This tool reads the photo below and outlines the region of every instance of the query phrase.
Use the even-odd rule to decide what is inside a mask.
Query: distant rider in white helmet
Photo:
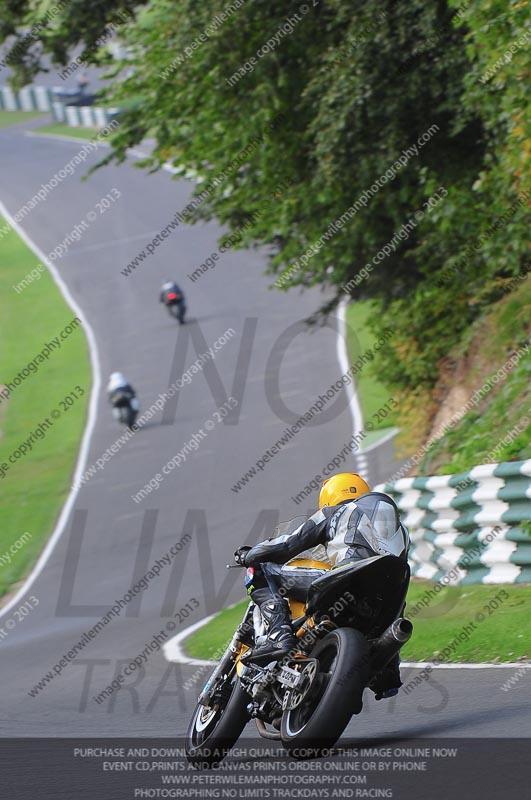
[[[128,405],[132,413],[130,419],[135,418],[139,410],[139,403],[134,389],[121,372],[113,372],[110,376],[107,390],[109,401],[113,407],[113,414],[118,420],[120,417],[120,406]]]

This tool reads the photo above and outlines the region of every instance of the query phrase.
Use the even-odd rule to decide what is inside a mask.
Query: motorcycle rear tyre
[[[283,745],[294,758],[317,757],[322,750],[332,747],[342,734],[349,722],[352,715],[361,711],[363,691],[369,678],[369,649],[367,641],[360,632],[349,628],[340,628],[331,632],[318,642],[310,655],[320,661],[320,680],[314,689],[310,689],[307,702],[303,701],[294,709],[284,711],[281,724],[281,737]]]

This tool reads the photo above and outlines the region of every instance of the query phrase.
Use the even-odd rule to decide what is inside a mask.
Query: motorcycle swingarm
[[[304,672],[294,668],[286,664],[272,664],[265,668],[253,664],[246,665],[240,674],[240,676],[244,683],[251,683],[260,682],[260,679],[270,681],[274,676],[274,682],[287,689],[300,689],[304,681]],[[305,658],[292,660],[291,663],[300,667],[306,667],[310,664],[318,664],[317,659]]]

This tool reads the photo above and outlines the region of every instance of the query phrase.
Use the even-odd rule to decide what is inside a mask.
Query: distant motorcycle
[[[319,568],[327,571],[312,582],[306,603],[290,600],[292,624],[298,643],[283,659],[262,666],[252,662],[252,648],[264,634],[265,626],[259,607],[251,601],[227,649],[200,694],[186,737],[187,759],[194,765],[211,766],[220,762],[235,744],[249,720],[254,719],[261,737],[280,740],[287,751],[296,759],[316,755],[333,745],[342,734],[352,716],[361,712],[363,691],[396,655],[412,635],[412,624],[401,616],[410,579],[410,567],[400,555],[407,551],[408,539],[399,532],[388,544],[370,535],[370,527],[365,526],[365,537],[374,552],[373,556],[331,570],[329,564],[301,555],[289,562],[293,566]],[[297,520],[277,528],[277,535],[287,534],[301,523]],[[383,523],[374,521],[375,530]]]
[[[125,391],[116,391],[112,398],[112,412],[114,417],[121,423],[131,427],[135,423],[139,410],[139,403],[137,398],[131,396],[129,392]]]
[[[185,320],[186,308],[183,297],[176,294],[170,293],[168,298],[167,307],[170,314],[172,316],[179,321],[180,324],[183,324]]]
[[[185,322],[186,308],[186,304],[184,295],[175,282],[167,282],[161,289],[160,299],[165,305],[171,316],[178,320],[181,325]]]

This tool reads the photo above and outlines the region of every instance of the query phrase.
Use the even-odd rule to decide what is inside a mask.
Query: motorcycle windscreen
[[[407,546],[405,532],[400,522],[397,509],[394,503],[384,495],[372,493],[360,498],[357,502],[358,515],[355,524],[355,529],[366,541],[372,550],[378,553],[399,556],[403,553]]]
[[[297,530],[307,521],[308,517],[304,515],[299,515],[286,522],[282,522],[277,525],[271,538],[279,542],[283,542],[287,540],[291,534]],[[297,554],[294,560],[307,559],[324,562],[325,564],[332,565],[328,556],[326,548],[322,545],[318,545],[314,547]]]
[[[299,515],[289,520],[280,523],[275,527],[274,532],[271,538],[279,539],[284,542],[286,536],[290,535],[294,532],[306,522],[307,516],[303,515]]]

